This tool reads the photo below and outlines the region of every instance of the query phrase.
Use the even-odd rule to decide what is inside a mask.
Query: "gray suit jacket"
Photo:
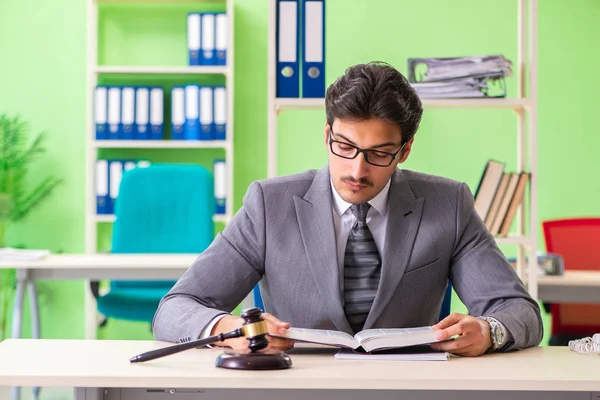
[[[339,272],[332,212],[332,197],[329,173],[326,168],[255,182],[250,185],[241,209],[161,301],[153,322],[153,328],[156,339],[175,342],[187,338],[197,338],[205,326],[217,315],[232,311],[262,278],[261,291],[266,311],[296,327],[332,329],[353,333],[344,313],[339,284]],[[541,341],[543,328],[538,304],[531,298],[475,211],[473,197],[466,184],[398,168],[393,174],[389,195],[388,220],[379,289],[363,329],[424,326],[437,323],[448,278],[472,316],[494,316],[511,332],[513,340],[503,350],[510,350],[537,345]]]

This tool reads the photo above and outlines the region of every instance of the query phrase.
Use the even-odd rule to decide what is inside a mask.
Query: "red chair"
[[[546,221],[542,222],[547,252],[561,254],[564,258],[565,270],[595,270],[600,271],[600,218],[575,218]],[[569,340],[591,335],[600,332],[600,305],[596,304],[570,303],[552,304],[551,309],[552,320],[550,345],[567,345]]]

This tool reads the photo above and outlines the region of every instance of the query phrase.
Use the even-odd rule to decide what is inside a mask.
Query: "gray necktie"
[[[380,279],[381,259],[371,233],[366,223],[366,216],[370,206],[368,202],[356,205],[352,205],[351,210],[357,219],[353,226],[349,235],[345,251],[344,264],[344,287],[345,313],[350,324],[355,333],[362,329],[376,294]]]

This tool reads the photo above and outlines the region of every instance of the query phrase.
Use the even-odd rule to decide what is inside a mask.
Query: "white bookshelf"
[[[91,146],[97,149],[106,148],[120,148],[124,149],[129,148],[148,149],[152,148],[161,149],[187,149],[191,148],[206,149],[221,148],[226,150],[230,150],[232,146],[232,141],[230,140],[193,141],[189,140],[100,140],[96,141],[92,141]]]
[[[194,74],[228,75],[230,68],[227,66],[198,66],[176,67],[156,67],[134,66],[96,66],[92,68],[94,73],[111,74],[166,74],[171,75]]]
[[[116,219],[115,215],[109,214],[111,215],[95,215],[94,219],[96,223],[113,223]],[[230,219],[230,215],[217,215],[217,214],[213,216],[213,221],[215,222],[228,223]]]
[[[205,3],[222,4],[226,1],[220,0],[95,0],[96,3],[103,4],[119,4],[117,5],[126,4],[198,4]]]
[[[422,99],[423,106],[427,109],[499,109],[526,110],[530,109],[531,105],[531,100],[526,98],[508,98],[504,99],[500,98],[492,99]],[[285,110],[322,110],[325,106],[325,98],[275,98],[273,102],[276,115]]]
[[[518,89],[517,98],[433,99],[422,99],[424,109],[469,109],[473,110],[486,109],[511,110],[517,115],[517,138],[516,145],[517,161],[516,170],[530,172],[529,191],[529,206],[526,211],[521,203],[516,216],[517,224],[516,232],[511,233],[508,237],[496,237],[497,244],[514,245],[518,246],[517,271],[522,280],[525,276],[526,251],[529,253],[527,285],[530,294],[533,298],[538,299],[536,254],[538,237],[537,206],[537,127],[538,123],[537,110],[537,59],[538,39],[537,32],[538,0],[517,0],[517,60],[513,65]],[[278,131],[277,122],[278,116],[285,110],[325,110],[324,98],[276,98],[276,4],[275,0],[269,0],[268,53],[268,108],[267,173],[268,177],[277,176],[278,159],[277,152]],[[526,221],[530,228],[525,232]]]
[[[85,198],[85,253],[98,253],[97,242],[98,224],[112,224],[115,220],[115,215],[96,215],[95,179],[95,164],[98,158],[98,151],[102,149],[199,149],[224,149],[227,168],[227,184],[226,215],[215,215],[213,221],[227,224],[230,220],[233,212],[234,128],[234,11],[234,0],[87,0],[87,67],[86,141]],[[175,78],[180,77],[183,84],[186,78],[215,75],[224,76],[227,95],[227,115],[226,140],[201,141],[165,140],[105,140],[99,141],[95,139],[95,125],[93,117],[94,90],[101,77],[116,74],[127,76],[151,75],[162,75]],[[98,58],[99,28],[99,5],[114,5],[119,6],[128,4],[159,4],[163,7],[189,5],[190,11],[195,11],[194,4],[213,4],[225,6],[228,20],[227,66],[147,66],[99,65]],[[85,335],[87,339],[94,339],[96,335],[97,321],[96,305],[86,282],[86,324]],[[170,122],[164,119],[165,133]],[[164,109],[171,106],[165,100]],[[181,24],[186,24],[187,20],[182,20]]]

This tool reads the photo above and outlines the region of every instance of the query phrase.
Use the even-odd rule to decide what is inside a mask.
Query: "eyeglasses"
[[[387,167],[393,162],[396,156],[404,147],[406,143],[401,146],[399,150],[394,153],[390,153],[377,150],[367,149],[362,149],[349,143],[332,139],[334,133],[330,125],[329,129],[330,131],[329,143],[332,153],[342,158],[349,159],[354,159],[361,153],[363,153],[366,162],[372,165],[380,167]]]

